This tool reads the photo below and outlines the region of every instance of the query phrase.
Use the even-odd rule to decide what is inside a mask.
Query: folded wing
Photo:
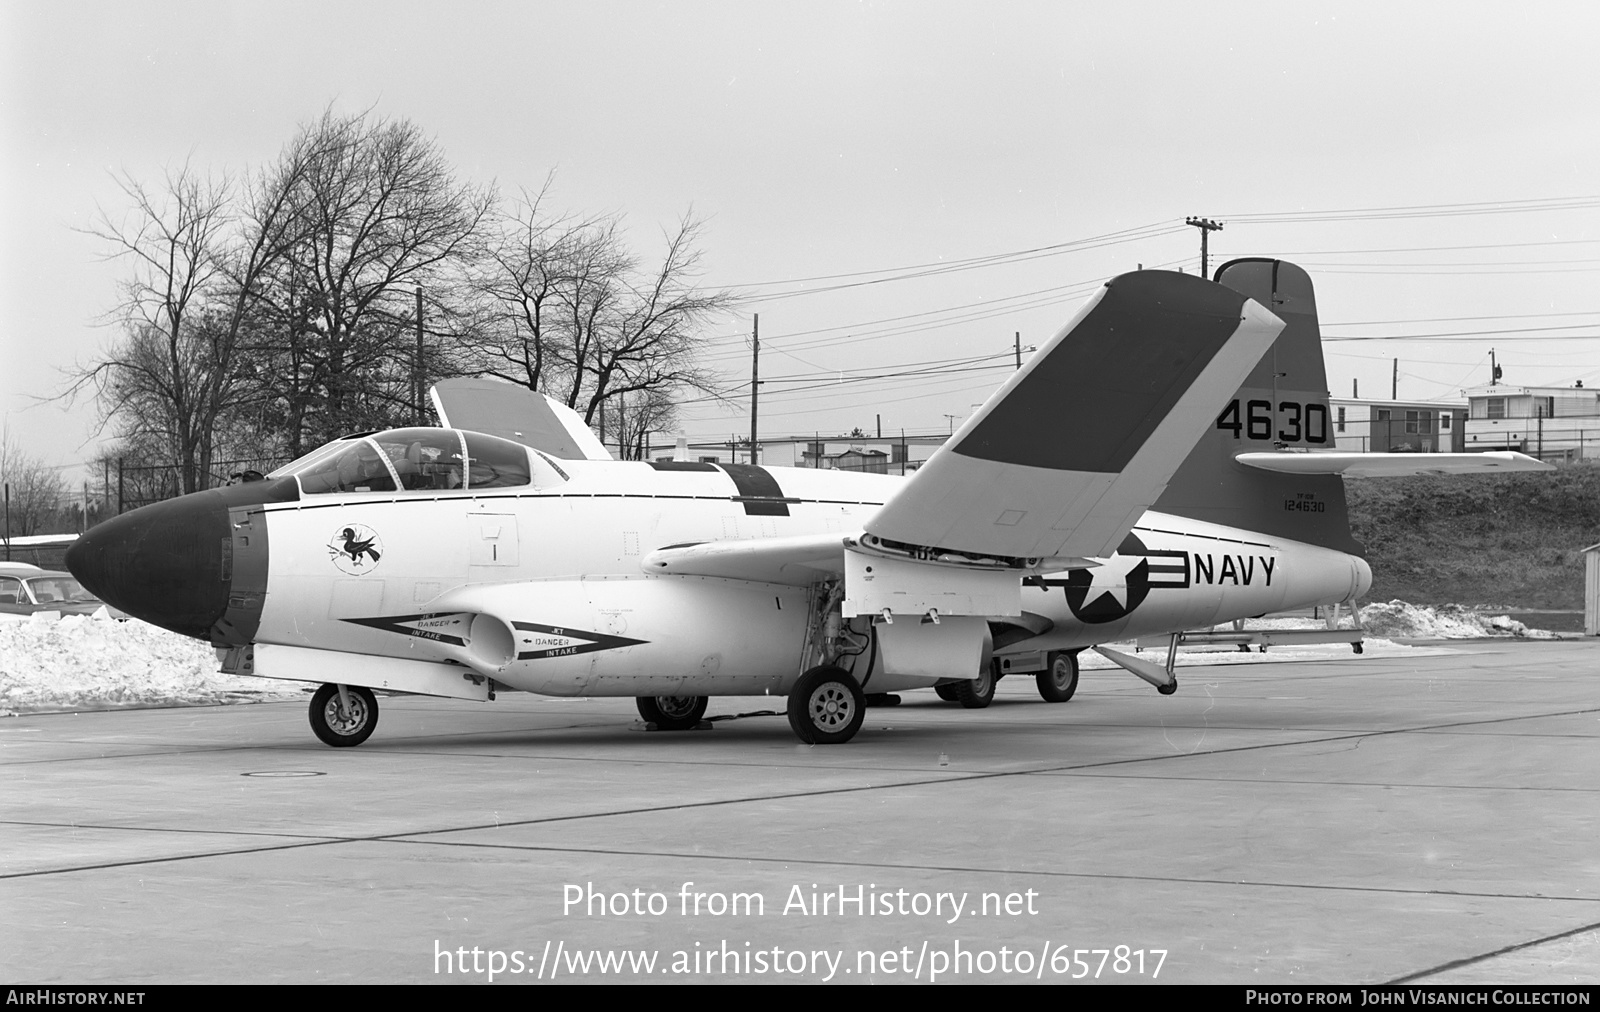
[[[865,527],[868,534],[889,542],[999,558],[1110,556],[1141,514],[1158,498],[1170,478],[1282,329],[1282,321],[1255,301],[1221,285],[1178,272],[1146,271],[1116,277],[974,414]]]

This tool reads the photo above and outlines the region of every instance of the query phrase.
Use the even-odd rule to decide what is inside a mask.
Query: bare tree
[[[45,529],[53,525],[59,526],[59,516],[69,504],[67,487],[57,471],[37,458],[24,453],[7,432],[0,432],[0,484],[4,484],[8,497],[8,521],[10,537],[23,537],[50,532]]]
[[[673,398],[686,389],[714,392],[713,380],[694,363],[704,327],[733,305],[730,294],[698,288],[700,223],[687,215],[667,237],[666,256],[655,270],[642,271],[639,259],[628,251],[619,218],[580,219],[542,214],[547,190],[525,200],[503,223],[474,281],[482,303],[473,339],[478,374],[495,376],[544,392],[576,409],[591,426],[603,420],[607,403],[616,405],[612,416],[626,419],[632,410],[649,428],[631,427],[621,435],[621,446],[642,445],[642,436],[671,425]]]
[[[732,302],[728,294],[699,288],[699,223],[687,215],[667,236],[664,260],[649,269],[629,250],[619,219],[548,212],[548,183],[497,218],[494,190],[458,181],[439,147],[411,122],[329,112],[303,127],[267,170],[234,178],[203,175],[185,166],[151,187],[126,174],[118,178],[129,205],[120,217],[102,213],[92,232],[131,268],[113,313],[123,331],[105,356],[83,369],[71,392],[94,389],[105,421],[116,423],[120,453],[148,469],[173,464],[177,491],[193,491],[215,481],[219,460],[286,458],[350,431],[412,423],[424,416],[422,376],[495,375],[550,394],[603,426],[610,403],[624,454],[641,454],[650,434],[672,425],[674,399],[684,391],[713,389],[693,360],[703,329]]]
[[[585,391],[584,418],[591,423],[605,400],[633,393],[672,392],[688,389],[715,394],[714,380],[694,363],[703,328],[729,310],[735,301],[730,292],[702,290],[697,284],[702,256],[696,245],[703,225],[687,214],[674,232],[666,233],[667,251],[658,268],[643,276],[634,259],[616,256],[617,273],[608,283],[595,284],[575,301],[584,307],[580,315],[590,334],[574,346],[576,370],[581,382],[574,385],[567,405],[579,409]]]
[[[312,151],[293,150],[275,167],[238,185],[226,177],[203,177],[188,167],[166,173],[163,186],[155,191],[125,173],[118,181],[131,206],[120,219],[103,212],[90,233],[110,245],[109,257],[130,259],[132,268],[116,310],[125,334],[101,360],[83,371],[73,391],[92,385],[99,394],[103,421],[115,421],[122,436],[148,450],[158,446],[178,468],[182,492],[206,487],[219,440],[226,440],[228,416],[240,409],[245,380],[251,372],[241,346],[265,278],[300,238],[292,201],[311,160]]]
[[[572,372],[559,352],[564,288],[569,285],[574,266],[586,259],[583,249],[595,242],[600,222],[547,213],[546,206],[550,184],[549,179],[538,193],[523,192],[510,211],[498,214],[481,260],[471,272],[470,284],[475,300],[472,324],[463,335],[463,342],[475,355],[475,371],[536,390],[566,389]]]
[[[460,269],[477,253],[478,232],[494,204],[493,190],[458,182],[440,148],[410,122],[375,119],[365,113],[341,117],[329,112],[300,132],[286,158],[305,162],[293,191],[296,241],[275,271],[270,288],[280,326],[277,361],[266,377],[269,395],[280,401],[290,452],[357,429],[410,420],[422,409],[415,401],[413,374],[428,367],[405,340],[414,331],[416,289],[431,290],[430,308],[437,319],[448,322],[456,315],[442,294],[458,286]]]
[[[221,278],[224,238],[229,225],[229,183],[201,176],[186,166],[166,174],[163,187],[155,192],[127,174],[117,179],[132,208],[118,221],[102,210],[98,225],[89,232],[110,245],[109,257],[132,260],[132,276],[124,283],[122,300],[115,311],[127,332],[104,360],[86,369],[77,386],[93,383],[100,392],[102,416],[156,437],[182,466],[184,491],[194,491],[207,452],[211,423],[206,406],[214,383],[227,384],[226,369],[219,370],[207,351],[213,340],[201,332],[208,290]]]
[[[620,394],[615,398],[614,420],[608,426],[615,434],[621,459],[646,460],[651,446],[651,434],[673,431],[676,425],[677,407],[671,393],[663,389],[653,389],[631,396]]]

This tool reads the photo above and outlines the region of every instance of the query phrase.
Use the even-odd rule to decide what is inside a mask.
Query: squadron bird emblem
[[[354,575],[373,571],[381,558],[381,541],[377,533],[367,526],[359,524],[350,524],[342,527],[327,543],[330,558],[341,571]]]

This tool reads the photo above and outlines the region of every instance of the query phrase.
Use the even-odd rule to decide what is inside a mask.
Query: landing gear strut
[[[309,709],[309,718],[312,729],[318,738],[326,744],[335,747],[350,747],[360,745],[371,735],[377,724],[379,709],[375,695],[365,687],[324,684],[314,693]]]

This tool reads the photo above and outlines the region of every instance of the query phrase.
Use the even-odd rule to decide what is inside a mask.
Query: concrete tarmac
[[[0,980],[19,983],[486,982],[605,981],[883,982],[1600,983],[1600,641],[1456,643],[1443,655],[1180,669],[1179,694],[1165,698],[1123,672],[1088,671],[1071,703],[1042,703],[1028,677],[1007,678],[990,709],[967,711],[922,691],[869,713],[862,733],[845,747],[798,745],[782,716],[749,716],[690,733],[642,732],[630,700],[558,700],[505,693],[492,705],[411,697],[384,698],[377,733],[361,748],[330,750],[312,738],[302,703],[26,716],[0,721]],[[782,707],[780,699],[713,699],[711,715]]]

